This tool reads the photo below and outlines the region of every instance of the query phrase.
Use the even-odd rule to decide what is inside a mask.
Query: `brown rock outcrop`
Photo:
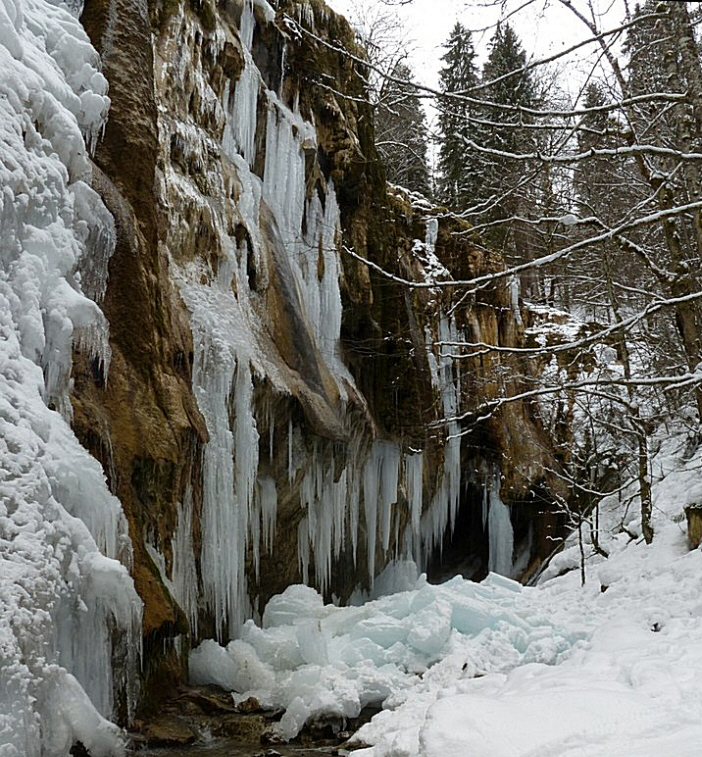
[[[115,217],[118,235],[103,308],[110,323],[113,360],[108,378],[77,355],[73,400],[76,432],[102,464],[129,520],[135,556],[134,581],[145,603],[144,628],[147,644],[146,689],[151,706],[182,673],[182,647],[172,645],[177,636],[191,642],[230,631],[216,582],[203,564],[203,533],[209,489],[205,460],[214,422],[204,409],[202,371],[218,356],[236,365],[223,392],[231,434],[244,421],[234,393],[251,385],[249,442],[256,445],[252,489],[221,493],[235,507],[247,499],[247,534],[232,535],[232,548],[247,550],[241,573],[254,609],[306,574],[343,599],[404,548],[411,517],[406,466],[417,450],[423,450],[424,509],[449,489],[460,492],[460,507],[480,507],[465,501],[480,489],[483,462],[502,467],[502,498],[511,504],[527,503],[559,485],[546,471],[556,466],[533,408],[524,402],[502,404],[485,417],[485,403],[521,392],[524,367],[515,356],[462,347],[459,428],[465,436],[458,461],[471,483],[453,481],[448,488],[446,406],[441,382],[458,380],[439,376],[441,322],[477,344],[518,346],[522,340],[519,310],[504,278],[466,295],[446,283],[502,271],[502,262],[456,221],[439,221],[433,254],[447,268],[442,285],[412,289],[399,280],[428,282],[427,222],[442,214],[388,189],[373,143],[372,114],[364,100],[362,55],[346,22],[317,1],[280,0],[274,19],[266,3],[254,2],[252,31],[248,0],[164,2],[145,7],[122,0],[87,0],[82,20],[102,58],[112,100],[110,120],[95,157],[95,185]],[[302,223],[295,241],[281,225],[287,211],[276,203],[272,162],[270,130],[279,128],[302,172]],[[364,463],[374,455],[388,455],[399,472],[396,500],[379,536],[360,503]],[[331,530],[324,554],[313,521],[321,490],[339,492],[352,503],[339,516],[346,538]],[[207,317],[194,325],[198,299],[210,297],[214,322],[226,307],[233,308],[224,340]],[[341,302],[340,326],[318,321],[336,310],[313,298],[335,292]],[[277,530],[268,545],[263,503],[275,493]],[[357,258],[370,260],[396,277],[394,281]],[[233,112],[238,89],[245,111]],[[245,17],[251,45],[241,38]],[[323,218],[312,243],[310,226]],[[327,340],[325,329],[341,328]],[[192,565],[175,564],[192,555]]]

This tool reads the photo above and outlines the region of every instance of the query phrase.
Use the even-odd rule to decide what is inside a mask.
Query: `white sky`
[[[411,61],[415,76],[425,84],[432,86],[438,85],[438,71],[441,64],[439,59],[444,52],[441,47],[446,40],[454,23],[462,15],[462,2],[458,0],[413,0],[411,5],[395,9],[399,20],[407,31],[411,49],[417,45]],[[353,17],[352,9],[357,0],[326,0],[327,4],[335,10],[344,14],[349,18]],[[368,4],[373,5],[372,0]]]
[[[489,8],[490,0],[413,0],[409,5],[395,8],[399,22],[403,25],[414,50],[410,60],[416,80],[435,88],[438,83],[438,71],[441,65],[442,45],[446,40],[456,20],[460,20],[466,27],[474,31],[473,42],[482,63],[486,54],[486,46],[494,31],[494,27],[480,34],[476,30],[493,26],[500,16],[501,6],[511,10],[522,6],[525,0],[507,0]],[[533,0],[529,8],[510,19],[527,52],[541,57],[552,54],[573,44],[584,37],[585,29],[581,22],[556,0]],[[593,4],[607,14],[607,25],[614,26],[623,15],[623,0],[594,0]],[[327,5],[351,19],[354,6],[363,5],[373,7],[380,5],[379,0],[326,0]],[[574,0],[574,4],[586,12],[588,3],[583,0]]]

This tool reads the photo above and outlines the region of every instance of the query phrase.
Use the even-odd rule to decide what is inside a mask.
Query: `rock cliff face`
[[[95,155],[94,186],[116,219],[117,237],[103,309],[110,324],[112,362],[107,383],[98,365],[76,354],[73,401],[75,433],[100,461],[130,523],[136,588],[143,599],[148,682],[182,675],[181,651],[203,636],[227,637],[286,585],[304,580],[344,600],[357,586],[369,587],[387,561],[406,554],[439,574],[438,548],[457,563],[468,554],[475,574],[491,569],[518,574],[546,547],[545,537],[555,521],[540,517],[559,486],[544,471],[556,467],[531,407],[517,401],[483,413],[490,400],[519,392],[524,368],[517,359],[451,345],[464,342],[518,346],[522,337],[518,307],[504,278],[471,293],[450,282],[500,272],[503,264],[464,229],[423,202],[387,187],[373,145],[371,112],[363,100],[361,53],[346,22],[319,2],[247,0],[165,0],[149,5],[122,0],[87,0],[81,20],[101,55],[112,102],[108,125]],[[393,274],[392,280],[364,259]]]

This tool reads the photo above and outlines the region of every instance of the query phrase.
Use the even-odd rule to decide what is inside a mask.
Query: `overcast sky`
[[[443,45],[456,21],[460,20],[466,27],[474,31],[474,44],[483,61],[486,53],[486,46],[494,31],[494,25],[500,17],[501,5],[510,10],[524,5],[524,0],[510,0],[494,5],[488,0],[413,0],[408,5],[394,9],[400,22],[405,28],[414,51],[410,60],[416,79],[430,86],[437,86]],[[584,28],[572,13],[555,0],[533,0],[528,9],[514,16],[510,20],[529,54],[544,57],[573,44],[584,36]],[[614,26],[623,14],[623,0],[594,0],[594,6],[607,12],[607,23]],[[353,16],[353,6],[361,4],[378,7],[380,0],[325,0],[329,6],[350,18]],[[588,4],[583,0],[575,0],[574,4],[586,10]],[[483,33],[475,32],[486,27],[492,27]]]

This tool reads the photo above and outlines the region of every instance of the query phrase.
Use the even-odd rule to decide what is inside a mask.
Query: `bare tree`
[[[597,449],[611,447],[602,439],[625,439],[630,458],[618,461],[637,481],[644,539],[653,539],[651,519],[650,433],[664,413],[688,404],[702,419],[702,176],[702,70],[691,3],[649,1],[633,10],[624,2],[620,21],[596,13],[596,4],[587,0],[530,0],[493,3],[503,10],[502,22],[516,23],[520,13],[548,12],[556,5],[568,11],[583,29],[583,39],[538,60],[528,54],[515,56],[511,67],[486,66],[479,82],[456,91],[407,82],[417,94],[432,98],[447,121],[460,112],[466,127],[457,130],[468,152],[488,166],[509,166],[474,203],[460,209],[485,239],[509,240],[509,267],[498,272],[430,285],[451,287],[459,303],[478,290],[517,277],[529,283],[521,294],[567,310],[583,323],[584,332],[564,343],[531,345],[526,341],[512,349],[544,365],[569,353],[581,368],[555,376],[537,375],[507,385],[512,389],[484,406],[483,415],[499,412],[506,402],[544,397],[563,410],[560,426],[580,423],[583,430],[563,436],[563,447],[577,445],[569,471],[574,500],[587,491],[592,493],[578,509],[585,514],[607,489],[582,461],[591,458],[586,446],[597,439]],[[509,81],[550,82],[528,101],[497,96]],[[466,340],[442,346],[459,357],[502,351],[505,347]],[[605,370],[600,359],[605,349],[610,349],[612,368]],[[404,83],[394,68],[389,80]],[[586,368],[588,354],[599,369]],[[397,273],[377,271],[400,281]],[[422,287],[422,283],[406,281],[408,287]],[[566,79],[555,84],[556,72]]]

